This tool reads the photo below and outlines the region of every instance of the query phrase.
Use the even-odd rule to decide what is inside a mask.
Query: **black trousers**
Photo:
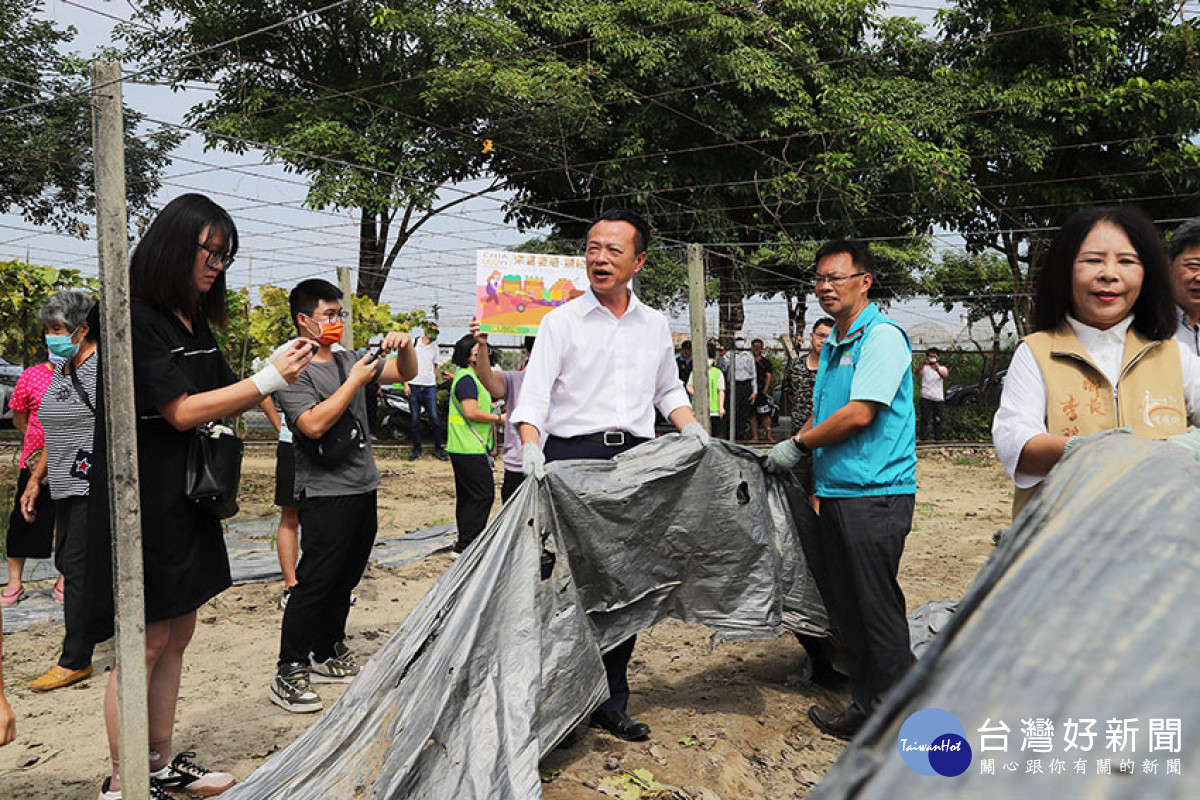
[[[911,528],[915,495],[889,495],[873,497],[841,498],[822,497],[818,533],[810,560],[819,588],[846,654],[853,703],[869,715],[889,688],[902,677],[914,661],[910,648],[905,599],[896,577],[907,534]]]
[[[635,635],[617,645],[602,656],[609,688],[609,698],[597,708],[597,713],[612,714],[626,712],[630,693],[628,681],[628,665],[637,640]],[[597,460],[610,458],[635,446],[633,442],[619,447],[609,447],[600,443],[549,436],[544,448],[547,463],[560,460],[585,459]]]
[[[486,454],[467,454],[449,453],[455,481],[457,541],[454,550],[461,553],[474,541],[486,525],[495,496],[495,482],[493,470]]]
[[[280,644],[279,665],[298,662],[307,664],[310,652],[319,661],[332,657],[334,644],[344,640],[351,594],[361,578],[373,547],[377,526],[377,499],[375,490],[367,493],[332,497],[301,497],[298,506],[300,524],[303,531],[303,546],[297,568],[297,584],[292,590],[283,618]]]
[[[524,481],[526,477],[522,471],[514,471],[505,469],[501,490],[502,503],[506,503],[509,499],[517,490]]]
[[[55,534],[55,503],[50,499],[49,487],[43,487],[35,504],[36,517],[32,523],[26,521],[20,510],[20,498],[24,492],[31,474],[30,467],[20,469],[14,499],[14,505],[10,514],[7,538],[7,556],[14,558],[50,558]],[[13,576],[9,576],[9,582],[13,582]]]
[[[920,414],[919,419],[919,439],[927,440],[928,429],[932,420],[933,436],[934,440],[941,440],[943,431],[943,419],[944,401],[937,401],[921,397],[919,403]]]
[[[55,516],[57,524],[55,555],[55,566],[63,576],[65,636],[58,664],[67,669],[75,670],[84,669],[92,663],[93,643],[86,633],[86,618],[84,591],[84,577],[87,547],[88,496],[66,498],[55,502]]]
[[[735,390],[733,394],[733,401],[736,405],[736,439],[741,440],[748,438],[752,410],[751,401],[753,385],[752,381],[735,381]]]

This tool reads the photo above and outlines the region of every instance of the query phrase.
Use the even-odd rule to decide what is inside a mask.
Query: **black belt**
[[[639,437],[620,430],[614,430],[570,437],[555,437],[570,441],[585,441],[599,444],[609,447],[623,447],[629,445],[635,445],[650,441],[645,437]]]

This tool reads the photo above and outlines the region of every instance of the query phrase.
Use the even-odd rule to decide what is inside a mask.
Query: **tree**
[[[645,212],[662,238],[709,244],[709,273],[717,280],[722,329],[741,328],[745,295],[786,291],[794,308],[802,308],[814,242],[831,236],[887,234],[898,252],[909,235],[922,255],[928,223],[914,224],[906,203],[879,200],[877,195],[920,183],[940,188],[936,203],[963,201],[963,155],[937,147],[925,127],[900,125],[917,109],[935,109],[937,98],[927,93],[926,60],[880,55],[914,40],[916,27],[878,16],[882,4],[868,0],[790,0],[733,7],[713,0],[647,0],[601,3],[578,0],[507,0],[496,5],[527,40],[527,48],[557,62],[559,72],[576,74],[578,89],[554,108],[561,121],[530,132],[513,148],[486,127],[499,98],[484,103],[468,87],[489,85],[501,97],[510,85],[503,78],[505,62],[480,56],[449,67],[439,90],[475,105],[474,114],[497,145],[493,168],[516,194],[509,215],[521,225],[552,225],[559,236],[579,239],[588,220],[605,208],[623,204]]]
[[[0,351],[7,360],[26,366],[33,365],[45,352],[42,327],[38,320],[38,313],[43,304],[56,292],[68,289],[78,289],[95,294],[97,283],[94,279],[83,277],[78,270],[57,268],[13,260],[0,263]]]
[[[377,302],[397,257],[412,235],[439,213],[498,187],[487,176],[490,151],[476,119],[441,101],[437,85],[444,66],[466,58],[493,58],[514,51],[508,32],[491,24],[491,9],[433,0],[414,0],[402,3],[368,2],[346,4],[260,35],[245,37],[234,47],[213,49],[158,71],[176,86],[199,79],[217,84],[214,96],[190,109],[189,122],[203,127],[207,146],[245,153],[250,141],[310,180],[307,203],[312,208],[356,208],[359,219],[358,293]],[[288,0],[267,4],[252,0],[200,5],[189,0],[150,0],[140,5],[134,24],[120,29],[133,57],[156,62],[221,42],[315,9],[320,3]],[[523,91],[553,99],[561,87],[527,84]],[[447,193],[452,186],[482,178],[484,187]],[[509,128],[496,122],[493,136],[505,135]],[[511,105],[504,114],[522,111]]]
[[[1200,61],[1196,57],[1196,21],[1180,19],[1181,4],[1169,0],[960,0],[940,16],[943,43],[932,75],[945,96],[946,137],[971,153],[970,178],[978,193],[978,203],[939,217],[943,223],[964,235],[970,252],[994,251],[1002,255],[1010,273],[1018,330],[1027,333],[1032,291],[1043,255],[1056,226],[1078,208],[1107,203],[1135,203],[1157,219],[1200,215],[1200,149],[1193,141],[1200,129]]]
[[[992,331],[992,356],[1000,353],[1003,330],[1013,320],[1016,301],[1013,290],[1013,279],[1007,260],[995,252],[975,253],[948,251],[943,253],[940,260],[922,280],[922,291],[929,296],[931,305],[941,305],[947,313],[960,303],[966,307],[968,326],[986,319],[989,323]],[[985,356],[983,365],[985,375],[991,375]],[[983,350],[980,343],[972,340],[978,350]]]
[[[0,6],[0,169],[0,214],[15,211],[34,224],[49,224],[62,230],[86,236],[86,219],[94,214],[91,109],[83,62],[58,52],[74,37],[73,29],[57,29],[52,23],[36,18],[42,7],[40,0],[13,0]],[[131,214],[146,211],[159,188],[161,171],[169,162],[169,153],[182,139],[177,133],[159,132],[146,137],[135,136],[143,116],[125,108],[125,152],[128,208]]]

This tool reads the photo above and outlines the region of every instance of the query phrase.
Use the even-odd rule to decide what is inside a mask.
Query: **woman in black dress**
[[[188,753],[175,755],[172,745],[175,708],[179,693],[183,656],[194,630],[197,608],[232,584],[220,522],[183,495],[187,445],[197,426],[242,412],[260,403],[263,397],[295,381],[311,358],[311,343],[299,340],[257,375],[238,381],[220,352],[210,326],[226,323],[225,274],[237,250],[237,231],[226,211],[204,196],[189,193],[172,200],[153,221],[133,253],[130,270],[132,340],[144,559],[150,755],[153,793],[168,789],[204,795],[218,794],[235,782],[232,775],[199,768]],[[120,798],[116,682],[114,669],[105,699],[105,716],[113,770],[100,792],[101,800]],[[111,580],[105,588],[89,574],[88,586],[111,606]],[[104,454],[103,415],[98,414],[96,453]],[[94,629],[97,639],[112,634],[110,615]],[[100,483],[90,495],[107,499],[107,487]],[[93,482],[103,478],[102,470],[93,470]]]

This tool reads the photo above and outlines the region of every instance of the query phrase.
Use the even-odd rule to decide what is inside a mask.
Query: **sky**
[[[199,137],[191,136],[172,154],[173,162],[164,172],[163,188],[156,200],[157,207],[186,191],[202,191],[227,208],[239,227],[240,251],[227,279],[230,287],[289,286],[306,277],[334,277],[336,267],[357,264],[357,223],[351,211],[315,210],[304,207],[306,185],[301,176],[286,172],[281,165],[265,164],[261,150],[236,155],[217,150],[205,151]],[[474,305],[475,250],[505,249],[528,239],[540,231],[520,231],[503,221],[503,194],[470,200],[427,223],[403,249],[381,298],[396,311],[440,306],[443,344],[464,333]],[[96,245],[94,237],[81,239],[34,226],[17,216],[0,214],[0,259],[27,258],[32,262],[79,269],[89,275],[96,275]],[[67,49],[86,56],[112,43],[113,18],[128,18],[133,11],[128,3],[104,0],[46,0],[41,15],[78,32]],[[181,125],[189,107],[209,95],[204,86],[173,92],[165,87],[125,83],[125,104],[153,119]],[[782,299],[747,299],[745,335],[770,340],[787,331],[786,307]],[[948,313],[923,298],[894,304],[889,312],[906,328],[934,322],[956,332],[962,325],[961,308]],[[938,0],[890,4],[893,12],[931,23]],[[447,201],[485,184],[467,183],[445,191]],[[672,330],[683,333],[688,330],[687,314],[671,318]],[[710,334],[717,326],[717,309],[714,305],[707,312]],[[810,300],[809,322],[821,315],[815,303]]]

